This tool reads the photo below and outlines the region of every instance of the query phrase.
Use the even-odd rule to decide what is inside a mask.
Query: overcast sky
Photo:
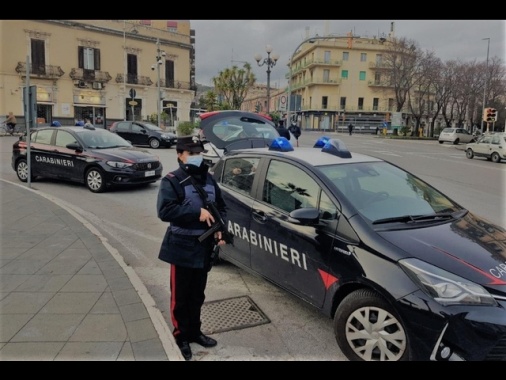
[[[258,52],[264,60],[267,56],[265,48],[269,43],[273,49],[280,57],[277,64],[271,70],[271,86],[277,88],[285,87],[287,83],[285,76],[288,72],[288,63],[294,51],[304,40],[317,34],[321,36],[332,34],[342,36],[351,31],[356,35],[366,37],[388,35],[393,21],[394,35],[399,38],[405,37],[416,41],[421,49],[431,51],[444,61],[452,59],[466,61],[486,61],[488,41],[483,38],[490,38],[489,60],[496,55],[505,63],[506,20],[282,20],[191,20],[191,28],[195,30],[196,48],[196,83],[212,87],[212,78],[218,76],[220,71],[233,65],[242,67],[243,63],[234,61],[248,61],[252,66],[258,83],[267,83],[267,66],[258,67],[254,57]]]

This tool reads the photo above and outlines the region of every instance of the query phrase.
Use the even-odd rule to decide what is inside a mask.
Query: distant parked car
[[[495,163],[498,163],[502,160],[506,160],[506,133],[502,132],[496,132],[498,133],[486,134],[480,137],[476,142],[470,143],[466,145],[466,157],[470,159],[474,157],[482,157],[486,159]]]
[[[130,142],[133,145],[147,145],[154,149],[158,149],[160,147],[165,147],[169,148],[177,143],[177,135],[173,133],[164,131],[164,130],[153,124],[148,122],[134,121],[120,121],[118,122],[114,122],[109,128],[110,131],[119,135]]]
[[[460,143],[466,143],[475,142],[476,137],[465,129],[461,128],[444,128],[440,134],[438,140],[441,145],[445,142],[449,142],[456,145]]]

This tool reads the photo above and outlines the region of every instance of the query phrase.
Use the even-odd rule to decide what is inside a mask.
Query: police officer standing
[[[171,317],[174,328],[173,335],[186,361],[192,358],[190,343],[196,343],[204,347],[215,347],[217,340],[203,334],[201,330],[201,309],[205,299],[205,291],[209,271],[212,265],[211,256],[214,246],[225,244],[221,232],[216,232],[202,242],[198,242],[198,237],[208,230],[216,221],[207,209],[203,200],[194,186],[201,186],[207,194],[209,201],[214,201],[222,218],[226,219],[226,206],[219,187],[208,171],[208,166],[204,163],[200,153],[204,151],[202,142],[196,137],[189,136],[178,138],[176,149],[179,168],[167,174],[161,181],[157,201],[157,214],[162,221],[170,223],[165,234],[160,250],[159,259],[170,264],[170,291]]]

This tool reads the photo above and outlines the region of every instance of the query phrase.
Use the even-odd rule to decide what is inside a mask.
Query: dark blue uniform
[[[197,238],[209,228],[207,223],[199,221],[201,209],[205,207],[202,199],[190,180],[190,175],[202,186],[208,195],[208,199],[215,202],[222,217],[226,219],[226,208],[219,188],[212,176],[207,173],[208,166],[204,164],[198,168],[190,165],[186,165],[180,161],[180,168],[161,179],[157,202],[157,209],[158,217],[163,221],[171,223],[168,227],[162,243],[159,255],[159,259],[171,264],[170,282],[171,298],[171,317],[174,327],[173,334],[177,343],[198,341],[198,337],[202,336],[201,327],[201,309],[205,299],[205,291],[208,273],[211,267],[211,254],[214,247],[214,237],[212,236],[200,243]]]

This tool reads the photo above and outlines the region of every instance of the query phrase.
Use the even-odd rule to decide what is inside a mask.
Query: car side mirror
[[[76,142],[72,143],[70,143],[66,145],[66,148],[72,150],[79,151],[77,152],[82,152],[83,150],[81,146],[81,145]]]

